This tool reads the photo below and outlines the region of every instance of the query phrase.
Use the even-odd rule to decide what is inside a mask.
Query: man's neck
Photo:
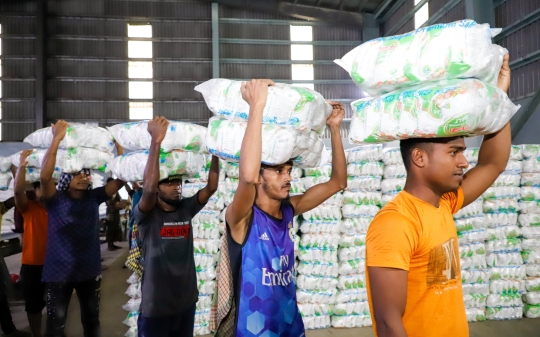
[[[280,218],[282,217],[281,208],[281,200],[272,199],[267,196],[263,194],[257,196],[255,203],[259,208],[268,214],[276,218]]]
[[[421,200],[426,202],[437,208],[439,207],[441,197],[443,193],[437,192],[424,181],[420,181],[411,176],[408,176],[404,189],[406,192]]]
[[[173,206],[167,203],[158,197],[157,200],[157,207],[166,212],[173,212],[177,210],[177,206]]]
[[[83,198],[86,191],[87,190],[75,190],[71,188],[68,188],[67,191],[68,194],[71,198],[76,199],[81,199]]]

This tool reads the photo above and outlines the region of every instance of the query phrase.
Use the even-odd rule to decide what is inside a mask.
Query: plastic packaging
[[[523,264],[523,260],[522,256],[519,251],[514,252],[488,252],[486,255],[486,261],[488,266],[492,267],[515,266]]]
[[[518,219],[518,213],[490,213],[485,215],[484,221],[487,227],[491,228],[495,228],[503,226],[511,226],[513,227],[517,225]]]
[[[303,220],[341,220],[342,216],[341,210],[337,207],[330,206],[326,205],[320,205],[311,210],[306,212],[302,214]]]
[[[346,190],[355,192],[360,191],[376,191],[381,189],[381,177],[379,176],[375,177],[371,176],[353,177],[349,176],[347,178],[347,185]]]
[[[521,186],[525,186],[540,187],[540,173],[524,173],[520,176],[521,178]]]
[[[382,194],[379,192],[353,192],[345,191],[343,194],[343,204],[366,205],[380,205]]]
[[[341,233],[351,233],[366,234],[368,228],[370,224],[374,217],[359,217],[353,218],[343,219],[341,226]]]
[[[483,214],[483,200],[482,198],[478,198],[467,206],[461,209],[455,214],[454,215],[454,219],[458,219],[463,218],[476,216],[482,214]]]
[[[352,289],[356,289],[365,288],[365,274],[360,274],[356,275],[343,275],[338,277],[338,279],[337,286],[339,290]]]
[[[363,162],[359,162],[351,163],[347,165],[347,176],[382,176],[384,171],[383,170],[383,162],[375,162],[365,161]]]
[[[525,291],[525,283],[521,280],[517,280],[508,279],[504,280],[495,280],[491,281],[489,285],[489,289],[490,293],[495,294],[508,294],[512,293],[523,294]]]
[[[79,148],[70,148],[69,150],[59,149],[57,153],[57,157],[55,165],[55,170],[61,172],[75,173],[80,171],[84,168],[98,170],[106,172],[108,163],[114,158],[113,154],[109,152],[105,152],[91,148],[77,147]],[[41,169],[43,160],[48,149],[34,149],[27,159],[27,166]],[[20,164],[20,158],[21,152],[18,152],[10,157],[14,166],[18,167]]]
[[[523,308],[524,313],[525,317],[530,318],[540,318],[540,304],[525,304]]]
[[[8,190],[12,179],[12,174],[10,173],[0,173],[0,190],[4,191]]]
[[[540,157],[540,145],[538,144],[522,144],[524,145],[520,145],[520,146],[522,153],[524,159],[527,159]]]
[[[511,293],[507,294],[492,294],[488,295],[486,305],[487,303],[487,307],[522,307],[523,303],[520,295],[516,293]]]
[[[82,147],[91,148],[105,152],[112,152],[115,147],[113,137],[110,132],[103,128],[94,125],[75,123],[69,123],[64,139],[60,142],[59,147],[61,149],[66,149]],[[47,127],[38,130],[25,137],[24,142],[28,143],[35,147],[42,148],[49,148],[54,138],[51,127]]]
[[[374,205],[359,205],[345,204],[341,209],[344,218],[370,217],[375,216],[379,212],[380,208]]]
[[[486,320],[485,313],[485,308],[466,308],[466,313],[467,321],[470,322],[479,322],[484,321]]]
[[[508,226],[504,226],[492,228],[488,228],[487,231],[487,237],[486,239],[490,241],[510,239],[519,237],[522,233],[522,229],[516,226],[512,225]]]
[[[364,315],[369,315],[370,313],[369,306],[367,301],[359,301],[355,302],[340,303],[336,304],[333,309],[333,315],[336,316]]]
[[[485,222],[485,218],[483,214],[479,214],[479,215],[471,217],[456,219],[455,222],[456,230],[459,232],[474,230],[484,228],[486,227]]]
[[[540,173],[540,157],[536,157],[538,158],[534,158],[528,159],[522,162],[522,166],[524,174],[525,173]]]
[[[404,187],[406,182],[406,178],[398,178],[394,179],[386,179],[382,180],[381,185],[381,190],[383,194],[392,194],[397,193],[402,191]]]
[[[531,292],[523,294],[522,298],[524,302],[528,304],[539,305],[540,303],[540,293],[538,292]]]
[[[528,195],[527,190],[523,190],[523,188],[515,187],[510,187],[507,186],[503,187],[490,187],[484,192],[482,196],[484,200],[511,199],[516,199],[521,195],[519,194],[524,194]]]
[[[392,147],[394,148],[387,148],[383,149],[383,161],[384,165],[392,165],[403,164],[403,157],[402,159],[400,148],[396,148]]]
[[[474,283],[483,284],[488,284],[490,280],[491,276],[491,270],[489,269],[472,269],[470,270],[463,270],[461,271],[462,281],[463,284],[476,284]]]
[[[338,295],[338,290],[334,287],[335,288],[330,288],[326,290],[319,290],[321,291],[314,290],[310,290],[302,289],[298,288],[296,293],[297,295],[297,301],[300,303],[311,303],[330,304],[334,304]]]
[[[491,273],[490,279],[491,281],[503,279],[508,279],[521,280],[526,278],[526,266],[522,265],[513,265],[515,266],[510,266],[494,267],[490,269]]]
[[[408,175],[407,174],[405,167],[403,164],[399,164],[395,165],[387,165],[384,167],[384,171],[383,175],[384,179],[399,178],[404,178]]]
[[[523,306],[517,306],[515,307],[490,307],[486,308],[486,320],[510,320],[521,319],[523,315]]]
[[[350,315],[348,316],[332,316],[332,327],[337,328],[352,328],[365,327],[372,326],[372,320],[370,315]]]
[[[123,322],[123,324],[124,324],[131,328],[133,327],[137,327],[137,324],[139,316],[139,311],[135,311],[133,312],[129,312],[126,318]]]
[[[297,280],[297,285],[299,289],[312,290],[323,290],[329,289],[336,288],[338,282],[337,278],[333,277],[326,277],[307,275],[298,275]]]
[[[382,145],[378,144],[376,145],[371,145],[361,146],[349,149],[346,152],[347,159],[347,163],[353,163],[369,161],[375,162],[376,161],[381,161],[383,157],[383,149]]]
[[[540,227],[524,227],[521,229],[523,238],[528,239],[540,239]]]
[[[483,205],[484,213],[492,214],[497,213],[517,213],[519,208],[517,200],[513,199],[498,199],[496,200],[485,200]]]
[[[540,277],[540,264],[534,264],[530,263],[532,264],[526,264],[528,265],[524,266],[526,270],[526,274],[527,276],[536,277]]]

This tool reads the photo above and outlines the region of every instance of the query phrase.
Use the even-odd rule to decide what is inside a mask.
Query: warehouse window
[[[429,2],[426,2],[415,14],[414,21],[415,19],[415,29],[417,29],[421,27],[429,18]],[[422,0],[415,0],[414,5],[416,6]]]
[[[129,91],[129,119],[149,119],[153,118],[153,104],[151,100],[153,99],[153,83],[151,80],[153,77],[153,68],[152,59],[153,55],[152,48],[152,26],[147,24],[143,25],[128,24],[128,58],[130,59],[128,63]]]
[[[313,63],[308,62],[304,63],[291,65],[292,80],[301,81],[306,81],[306,83],[300,83],[294,85],[296,85],[312,89],[314,89],[313,79],[314,81],[314,70]],[[313,61],[313,45],[309,44],[293,44],[291,46],[291,61]],[[291,41],[305,42],[309,42],[313,41],[313,31],[311,26],[290,26],[290,35]]]

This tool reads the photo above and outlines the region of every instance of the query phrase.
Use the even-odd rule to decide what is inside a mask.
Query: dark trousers
[[[84,332],[84,337],[100,337],[100,329],[99,314],[101,277],[86,281],[62,283],[46,283],[47,315],[46,329],[44,337],[60,337],[64,336],[64,332],[68,309],[73,290],[75,290],[80,303],[81,319]]]
[[[138,337],[178,337],[193,336],[194,324],[196,306],[195,304],[183,313],[178,315],[167,317],[145,317],[140,314],[138,321]]]
[[[13,322],[12,318],[9,304],[8,299],[6,293],[6,286],[3,278],[0,277],[0,327],[4,334],[9,334],[15,331],[16,329]]]

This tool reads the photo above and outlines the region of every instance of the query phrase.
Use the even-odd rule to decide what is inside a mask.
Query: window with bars
[[[140,119],[153,119],[153,84],[152,80],[153,76],[153,66],[152,59],[153,55],[152,46],[152,26],[148,24],[128,24],[128,71],[129,83],[128,87],[129,93],[129,118],[137,120]]]
[[[416,29],[420,28],[429,19],[429,2],[426,2],[415,14],[414,18],[415,28]],[[422,0],[415,0],[414,5],[416,6]]]
[[[313,63],[305,62],[291,65],[292,80],[297,81],[305,81],[305,83],[294,84],[314,90],[314,68]],[[293,44],[291,46],[291,61],[313,61],[313,44]],[[313,30],[311,26],[304,26],[290,25],[290,37],[291,41],[305,42],[309,42],[313,41]]]

